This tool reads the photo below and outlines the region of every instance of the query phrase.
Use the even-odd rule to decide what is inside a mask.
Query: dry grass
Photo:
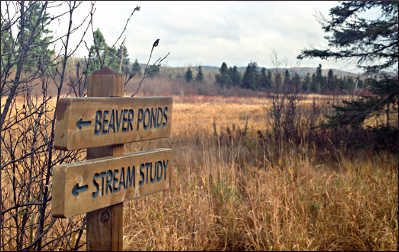
[[[124,203],[124,249],[129,250],[396,250],[398,241],[398,162],[396,154],[385,150],[377,152],[369,148],[349,149],[344,146],[333,149],[323,148],[314,142],[295,143],[290,140],[260,143],[257,131],[270,132],[271,122],[266,113],[271,106],[271,100],[266,98],[206,97],[201,96],[185,97],[174,97],[171,138],[131,144],[127,147],[130,151],[147,150],[160,147],[171,147],[174,151],[174,171],[171,190]],[[304,116],[301,123],[306,124],[312,109],[312,98],[298,103],[298,109]],[[265,157],[267,148],[275,148],[279,154],[271,159]],[[82,215],[68,220],[61,220],[64,225],[80,220]],[[331,107],[318,96],[323,112]],[[58,244],[60,249],[68,249],[67,244]],[[58,235],[56,230],[50,234],[49,239]],[[303,136],[310,130],[304,128]]]
[[[286,144],[275,165],[271,166],[262,156],[262,149],[256,140],[256,130],[264,130],[267,123],[264,107],[270,105],[270,100],[243,98],[232,99],[191,97],[192,100],[176,98],[174,103],[172,137],[167,140],[161,140],[146,144],[132,146],[132,149],[148,149],[159,146],[171,146],[175,152],[174,162],[175,170],[171,191],[152,195],[145,198],[125,203],[124,230],[124,247],[128,250],[332,250],[397,250],[398,232],[398,161],[396,155],[387,151],[376,153],[361,149],[354,153],[345,153],[343,149],[337,149],[334,154],[339,156],[335,164],[320,159],[318,145],[300,145]],[[218,141],[212,125],[215,121],[218,138],[228,127],[242,130],[248,119],[248,135],[243,138],[233,138],[234,144]]]

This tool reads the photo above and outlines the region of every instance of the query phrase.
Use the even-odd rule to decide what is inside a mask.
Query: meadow
[[[132,201],[124,202],[124,213],[123,240],[125,250],[396,250],[398,241],[398,164],[397,153],[385,142],[379,142],[376,135],[364,129],[330,130],[315,128],[324,118],[324,114],[331,113],[331,97],[319,95],[307,95],[297,98],[234,97],[208,96],[174,96],[172,120],[172,135],[166,139],[125,144],[125,152],[148,150],[160,147],[169,147],[174,150],[172,183],[170,191],[160,192]],[[56,221],[48,236],[49,241],[57,236],[57,231],[81,223],[83,215],[69,219]],[[68,240],[53,245],[52,249],[72,249],[76,239],[80,239],[81,250],[85,249],[85,230],[80,238],[75,232]],[[5,229],[4,236],[13,236],[13,231]],[[4,248],[15,249],[12,241]],[[379,123],[376,117],[368,124]],[[84,159],[84,152],[79,156]]]
[[[128,250],[396,250],[398,233],[398,164],[397,155],[391,151],[372,147],[372,144],[347,146],[355,132],[340,132],[341,140],[333,141],[338,136],[322,132],[312,134],[311,123],[317,124],[331,108],[326,100],[309,97],[296,103],[295,120],[299,121],[295,127],[301,131],[297,136],[285,137],[288,133],[277,134],[273,113],[273,103],[271,99],[261,98],[194,97],[174,97],[172,135],[169,139],[159,140],[144,144],[130,144],[131,150],[141,150],[159,146],[170,146],[174,151],[174,174],[170,191],[152,195],[145,198],[124,203],[124,248]],[[363,134],[361,142],[370,140]],[[309,116],[316,113],[316,117]]]

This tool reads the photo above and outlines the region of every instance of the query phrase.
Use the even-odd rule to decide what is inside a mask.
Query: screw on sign
[[[87,214],[87,250],[122,250],[123,201],[134,199],[157,192],[169,189],[172,169],[172,149],[162,148],[144,152],[130,153],[124,153],[124,143],[169,137],[171,132],[172,104],[172,97],[140,97],[136,98],[124,97],[122,77],[106,67],[88,76],[88,98],[62,98],[57,105],[56,116],[55,148],[65,150],[72,150],[87,148],[87,160],[55,166],[53,172],[52,213],[53,217],[69,217],[85,213]]]

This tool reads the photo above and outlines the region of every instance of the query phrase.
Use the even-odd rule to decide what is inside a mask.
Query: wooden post
[[[123,203],[122,203],[87,213],[87,250],[117,251],[123,250]],[[88,97],[107,97],[124,96],[124,90],[122,76],[114,72],[105,66],[104,68],[88,76],[88,86],[87,91]],[[108,156],[118,156],[124,153],[124,145],[122,144],[102,147],[87,148],[87,159],[91,159]]]

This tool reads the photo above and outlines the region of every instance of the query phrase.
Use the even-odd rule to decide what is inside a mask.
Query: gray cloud
[[[321,26],[317,21],[315,15],[318,11],[328,17],[329,9],[338,4],[334,2],[286,2],[282,1],[274,2],[138,2],[142,9],[136,13],[128,27],[126,35],[126,44],[130,56],[142,62],[146,61],[153,42],[156,38],[160,38],[160,44],[154,52],[154,59],[162,56],[169,52],[171,53],[165,63],[171,66],[198,65],[213,65],[218,66],[224,61],[231,65],[245,66],[251,61],[255,61],[261,66],[271,67],[270,53],[273,49],[291,66],[297,65],[306,66],[317,66],[320,62],[325,67],[348,68],[348,64],[342,64],[332,61],[322,61],[318,59],[310,59],[299,62],[296,57],[302,49],[314,47],[327,46]],[[100,28],[109,44],[113,43],[120,32],[124,23],[137,2],[97,2],[97,12],[95,18],[95,26]]]

